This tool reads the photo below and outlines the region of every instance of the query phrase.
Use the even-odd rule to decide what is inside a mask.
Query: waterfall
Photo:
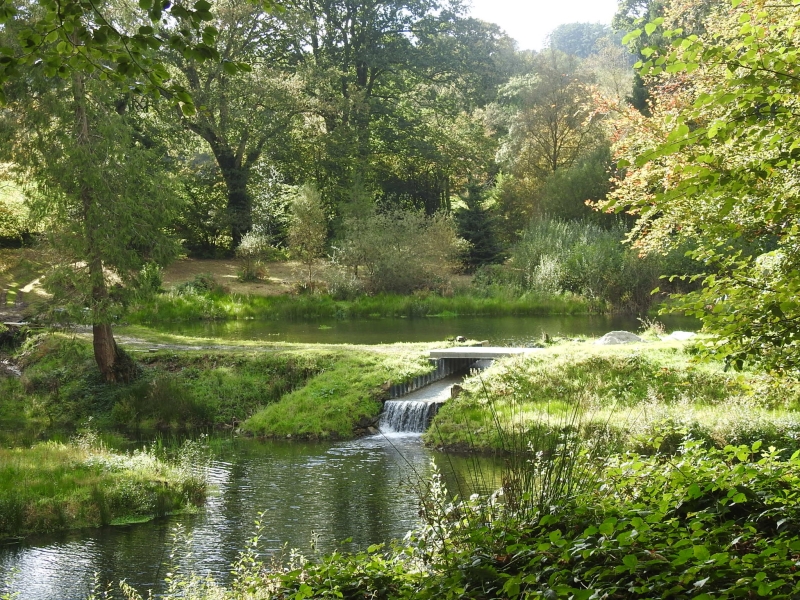
[[[443,402],[439,401],[413,400],[391,400],[385,402],[383,412],[380,419],[379,426],[381,433],[420,433],[424,432],[437,412]]]

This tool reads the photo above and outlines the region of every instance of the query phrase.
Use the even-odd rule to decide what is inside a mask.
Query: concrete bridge
[[[390,399],[399,398],[434,382],[459,373],[467,374],[474,369],[481,370],[490,366],[493,360],[509,356],[527,355],[541,351],[541,348],[516,348],[481,346],[461,346],[442,349],[434,349],[429,352],[429,359],[433,367],[431,372],[391,386],[388,391]]]

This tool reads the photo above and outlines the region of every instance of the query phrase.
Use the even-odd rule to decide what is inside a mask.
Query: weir
[[[389,390],[390,400],[386,401],[380,417],[379,426],[381,433],[421,433],[425,431],[443,403],[451,397],[451,386],[471,372],[487,368],[495,359],[507,356],[528,354],[541,350],[534,348],[512,348],[473,346],[431,350],[429,354],[430,360],[434,368],[431,372],[391,386]]]

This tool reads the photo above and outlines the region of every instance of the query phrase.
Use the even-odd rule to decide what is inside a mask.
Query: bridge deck
[[[432,350],[428,353],[430,358],[434,359],[447,358],[445,359],[466,358],[477,360],[484,359],[495,359],[515,355],[522,355],[534,353],[543,350],[542,348],[518,348],[496,347],[453,347],[455,348],[437,349]]]

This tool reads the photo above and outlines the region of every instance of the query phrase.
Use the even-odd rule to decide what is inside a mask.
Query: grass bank
[[[606,306],[569,294],[552,295],[531,293],[518,296],[504,294],[495,296],[457,295],[446,297],[431,293],[407,295],[388,295],[362,296],[352,300],[336,300],[328,295],[321,294],[307,295],[253,296],[210,291],[193,292],[191,288],[158,295],[142,303],[126,317],[127,321],[137,324],[151,324],[177,321],[255,319],[270,320],[287,319],[291,320],[375,318],[380,317],[471,316],[498,316],[571,315],[603,312]]]
[[[265,436],[352,437],[373,423],[381,409],[388,385],[422,373],[428,368],[424,344],[401,344],[371,347],[278,344],[268,347],[253,344],[227,349],[190,350],[169,348],[155,350],[128,348],[139,367],[137,377],[127,385],[107,385],[99,376],[89,340],[82,337],[47,334],[30,338],[15,354],[22,371],[22,377],[0,379],[0,438],[7,444],[28,444],[58,429],[70,429],[91,416],[98,427],[126,431],[145,429],[177,430],[216,427],[242,428],[252,433]],[[179,341],[197,348],[199,340],[178,337]]]
[[[675,449],[687,437],[719,447],[752,443],[757,440],[783,448],[800,449],[800,386],[752,372],[725,372],[721,364],[692,361],[691,347],[677,342],[658,342],[628,346],[597,346],[587,342],[559,344],[531,357],[501,360],[488,370],[464,382],[464,391],[457,399],[444,404],[424,438],[427,443],[438,447],[485,450],[504,448],[503,429],[536,433],[543,428],[555,434],[561,434],[565,427],[579,429],[590,438],[601,431],[607,443],[619,448],[653,453],[652,440],[657,438],[663,449]]]
[[[109,450],[89,433],[67,443],[45,442],[26,448],[0,449],[0,539],[74,528],[91,527],[144,520],[186,509],[204,502],[206,491],[206,483],[200,446],[195,443],[185,445],[174,460],[168,460],[152,451],[143,450],[125,454]]]

